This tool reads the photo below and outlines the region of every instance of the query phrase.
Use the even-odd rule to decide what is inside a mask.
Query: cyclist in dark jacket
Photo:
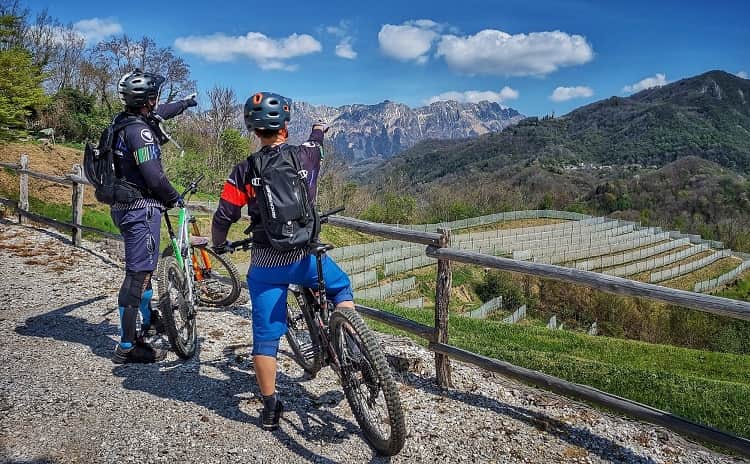
[[[242,207],[246,205],[253,222],[253,246],[247,280],[252,303],[253,357],[254,368],[263,399],[264,407],[261,418],[262,428],[269,430],[277,429],[283,409],[282,401],[277,400],[276,387],[276,359],[280,338],[287,332],[286,313],[287,292],[289,284],[296,284],[311,288],[317,288],[317,271],[315,258],[304,249],[281,252],[272,248],[264,231],[250,171],[250,162],[245,160],[233,168],[224,186],[218,208],[213,217],[212,226],[212,240],[218,252],[222,252],[230,225],[240,219]],[[244,111],[245,123],[249,132],[258,136],[262,145],[261,152],[285,144],[288,136],[287,125],[290,119],[290,104],[284,97],[271,93],[259,93],[247,100]],[[314,208],[324,133],[324,124],[315,124],[308,140],[299,147],[298,156],[307,175],[308,198]],[[323,262],[327,295],[337,307],[354,308],[352,291],[349,278],[330,257],[325,256]]]
[[[195,95],[174,103],[158,104],[160,89],[165,79],[161,76],[136,69],[122,77],[118,85],[118,91],[126,110],[115,117],[115,124],[126,118],[138,117],[135,123],[128,125],[115,135],[114,153],[116,174],[138,188],[142,197],[129,203],[115,203],[111,208],[111,216],[123,236],[125,247],[126,275],[118,296],[118,302],[121,325],[121,340],[115,350],[113,361],[117,363],[135,362],[146,363],[162,360],[167,353],[162,350],[156,350],[136,334],[137,315],[140,310],[142,317],[142,333],[147,333],[151,327],[161,331],[161,322],[158,313],[150,308],[152,293],[151,276],[156,269],[159,253],[161,215],[164,208],[169,208],[181,202],[179,194],[165,176],[161,163],[160,145],[170,140],[161,126],[161,121],[177,116],[189,107],[196,106]]]

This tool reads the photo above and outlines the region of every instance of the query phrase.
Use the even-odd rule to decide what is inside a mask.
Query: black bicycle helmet
[[[259,92],[250,97],[246,102],[244,106],[244,120],[248,131],[252,131],[256,129],[279,130],[285,127],[286,123],[290,121],[291,113],[291,101],[283,96],[274,93],[264,92]]]
[[[121,100],[126,107],[140,108],[146,105],[149,99],[154,98],[158,99],[161,87],[165,80],[163,76],[156,74],[141,71],[140,69],[137,69],[124,75],[120,80],[118,84],[118,92]]]

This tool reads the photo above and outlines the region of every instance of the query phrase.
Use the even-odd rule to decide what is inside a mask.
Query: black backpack
[[[95,189],[95,196],[98,201],[105,204],[111,205],[117,202],[124,203],[130,203],[143,197],[139,189],[135,186],[120,178],[115,167],[114,154],[114,147],[115,137],[118,132],[126,127],[139,121],[136,116],[128,116],[121,121],[110,125],[102,132],[99,142],[96,147],[87,141],[84,151],[83,167],[86,178],[91,182]]]
[[[319,229],[319,220],[308,199],[307,178],[308,173],[304,170],[298,157],[299,148],[285,144],[277,147],[266,147],[248,158],[250,167],[251,183],[254,188],[260,212],[262,227],[272,247],[280,251],[289,251],[303,248],[316,239]]]

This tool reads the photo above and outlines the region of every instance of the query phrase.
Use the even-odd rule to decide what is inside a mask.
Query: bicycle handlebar
[[[204,174],[200,174],[199,176],[192,181],[190,183],[183,193],[179,196],[185,201],[187,195],[189,194],[191,195],[197,192],[197,187],[199,183],[203,180],[205,176]]]

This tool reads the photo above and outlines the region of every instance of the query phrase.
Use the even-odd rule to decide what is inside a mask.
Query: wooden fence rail
[[[24,154],[20,158],[20,164],[15,164],[0,162],[0,167],[12,170],[19,173],[19,201],[4,198],[0,198],[0,203],[17,208],[19,223],[25,223],[27,219],[61,229],[69,230],[71,234],[71,241],[76,246],[81,246],[82,232],[92,232],[116,240],[122,240],[122,236],[96,228],[83,225],[83,210],[84,186],[92,184],[84,177],[82,168],[79,164],[74,165],[70,174],[63,176],[56,176],[28,170],[28,156]],[[40,179],[49,182],[72,186],[71,204],[72,218],[71,222],[65,222],[30,212],[28,177]]]
[[[572,283],[615,294],[652,299],[737,319],[750,320],[750,303],[663,287],[596,273],[547,264],[515,260],[448,248],[450,230],[442,230],[436,244],[429,244],[425,251],[426,255],[438,259],[438,271],[436,297],[435,326],[430,327],[384,311],[360,305],[355,305],[362,314],[427,340],[429,349],[435,353],[437,382],[443,389],[451,386],[449,358],[453,358],[550,391],[589,402],[643,420],[666,427],[684,435],[733,450],[750,457],[750,440],[599,390],[589,386],[576,384],[553,376],[514,365],[504,361],[489,358],[449,345],[448,312],[451,282],[450,261],[472,264]],[[383,237],[427,244],[436,238],[431,233],[411,231],[407,234],[396,228],[343,217],[330,217],[330,223]]]

